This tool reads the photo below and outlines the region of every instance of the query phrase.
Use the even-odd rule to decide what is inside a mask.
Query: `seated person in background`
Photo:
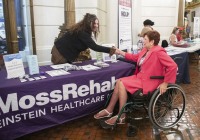
[[[143,23],[144,26],[140,34],[139,35],[140,37],[137,43],[138,49],[138,51],[141,51],[144,45],[144,39],[143,38],[145,33],[154,29],[152,27],[154,24],[154,22],[150,21],[152,20],[146,19]]]
[[[78,57],[80,53],[80,52],[84,51],[89,48],[95,51],[109,53],[110,55],[114,54],[115,50],[115,48],[110,48],[98,45],[95,42],[91,37],[93,31],[95,38],[96,38],[99,31],[99,21],[96,15],[87,13],[81,21],[74,25],[61,37],[57,39],[54,43],[54,45],[51,52],[52,56],[51,55],[51,60],[53,64],[71,63],[75,61]]]
[[[137,67],[134,75],[118,79],[108,106],[107,107],[96,114],[94,116],[95,119],[99,119],[107,117],[111,117],[110,119],[109,119],[105,121],[105,125],[111,126],[115,123],[118,116],[118,114],[112,117],[111,118],[112,115],[115,105],[119,99],[119,113],[120,111],[127,101],[127,97],[128,97],[127,92],[129,92],[128,94],[132,94],[138,90],[139,89],[143,89],[143,93],[146,94],[149,92],[151,92],[160,86],[160,90],[161,94],[165,92],[169,83],[175,83],[177,70],[177,66],[170,56],[166,53],[165,49],[160,46],[158,46],[158,44],[160,40],[160,34],[156,31],[150,31],[144,34],[144,47],[140,53],[136,54],[132,54],[124,52],[118,49],[117,49],[115,53],[123,56],[128,60],[137,62]],[[123,113],[121,117],[117,123],[121,124],[125,123],[125,113]],[[150,79],[150,76],[164,76],[164,80],[162,79]]]
[[[182,35],[182,31],[179,27],[179,31],[177,35],[176,36],[178,41],[184,40],[183,39]]]
[[[174,28],[169,38],[169,42],[171,42],[168,44],[178,47],[186,47],[190,45],[186,43],[182,40],[182,36],[181,35],[178,27],[174,27]]]
[[[169,40],[170,44],[173,44],[178,42],[177,35],[179,32],[179,28],[175,27],[174,28],[170,36]]]

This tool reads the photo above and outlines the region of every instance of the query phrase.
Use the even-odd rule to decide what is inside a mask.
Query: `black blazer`
[[[64,58],[68,61],[73,62],[78,56],[80,52],[86,50],[88,48],[89,48],[95,51],[100,52],[110,53],[110,50],[111,48],[101,46],[96,44],[91,37],[89,33],[85,32],[80,32],[76,34],[71,34],[68,32],[67,32],[60,38],[54,42],[55,45],[57,49]]]

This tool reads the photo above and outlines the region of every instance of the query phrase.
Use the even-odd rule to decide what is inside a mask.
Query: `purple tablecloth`
[[[119,62],[110,64],[110,66],[99,70],[91,71],[86,71],[82,70],[78,71],[71,71],[71,74],[62,76],[55,77],[51,77],[45,73],[46,79],[21,83],[19,79],[6,79],[6,71],[1,69],[0,73],[0,139],[5,140],[14,139],[21,136],[43,129],[56,125],[85,116],[94,112],[102,108],[106,100],[109,93],[114,86],[115,80],[121,77],[127,76],[132,74],[133,70],[133,65],[131,64],[119,61]],[[42,66],[39,71],[46,71],[53,69],[49,66]],[[83,64],[89,63],[88,61]]]

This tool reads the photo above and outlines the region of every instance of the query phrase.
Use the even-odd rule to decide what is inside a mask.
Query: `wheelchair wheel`
[[[154,92],[150,101],[148,111],[149,117],[152,123],[155,127],[163,130],[171,128],[177,124],[179,122],[183,115],[184,114],[186,102],[185,93],[181,87],[175,84],[169,84],[167,88],[167,90],[164,94],[160,94],[159,88]]]

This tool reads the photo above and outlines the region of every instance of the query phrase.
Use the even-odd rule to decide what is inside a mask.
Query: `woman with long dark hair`
[[[110,55],[114,54],[115,50],[115,48],[110,48],[98,45],[95,43],[94,39],[91,38],[92,34],[94,34],[94,38],[96,39],[98,35],[99,31],[99,21],[96,15],[87,13],[82,20],[71,27],[62,37],[57,39],[54,43],[54,47],[52,49],[52,55],[51,60],[53,64],[71,63],[72,62],[76,61],[80,53],[80,52],[84,51],[89,48],[93,50],[98,52],[102,52],[109,53]]]

